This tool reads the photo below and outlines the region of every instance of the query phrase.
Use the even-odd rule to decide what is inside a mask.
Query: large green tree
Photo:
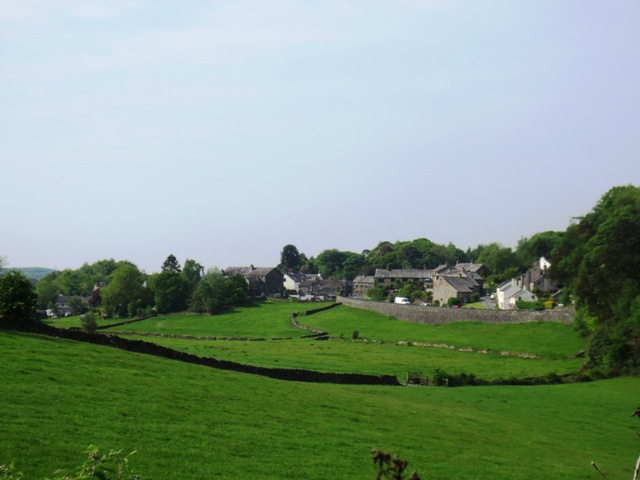
[[[189,302],[191,298],[204,274],[204,267],[196,261],[192,259],[187,259],[182,270],[181,274],[186,282],[188,286],[188,294]]]
[[[2,323],[21,323],[29,321],[33,312],[34,312],[37,299],[34,286],[23,274],[17,271],[9,271],[0,275],[0,315]]]
[[[37,282],[35,287],[37,295],[37,305],[42,308],[52,308],[61,291],[57,281],[60,273],[58,272],[51,272]]]
[[[578,312],[577,319],[590,318],[594,320],[580,325],[590,336],[589,357],[593,365],[610,375],[640,368],[640,188],[630,185],[613,188],[603,196],[593,210],[567,229],[552,259],[551,275],[575,295]]]
[[[38,295],[38,306],[45,308],[50,307],[55,301],[59,294],[71,296],[81,296],[85,297],[91,295],[96,286],[103,286],[109,283],[112,275],[120,267],[126,265],[132,266],[136,268],[134,264],[128,261],[116,261],[112,259],[104,259],[91,264],[85,263],[78,270],[66,269],[60,272],[56,271],[52,272],[40,279],[36,285],[36,291]]]
[[[154,297],[155,310],[159,313],[167,313],[184,311],[187,307],[189,298],[189,285],[185,277],[178,272],[170,270],[166,270],[148,277],[148,285],[152,292]]]
[[[367,263],[374,269],[380,268],[381,269],[386,269],[401,268],[402,264],[402,260],[399,257],[392,243],[387,241],[381,241],[377,246],[370,250],[367,256]]]
[[[341,279],[344,275],[344,263],[349,257],[350,252],[342,251],[335,249],[327,249],[320,253],[315,260],[317,268],[324,278],[332,278]]]
[[[208,270],[197,286],[192,298],[191,308],[193,311],[201,313],[206,312],[211,314],[221,312],[224,308],[223,293],[224,287],[224,276],[218,268],[213,268]]]
[[[299,271],[304,263],[304,255],[301,254],[296,246],[291,244],[289,244],[284,246],[281,252],[280,257],[280,266],[285,272],[291,270],[295,272]]]
[[[206,312],[211,314],[220,313],[226,309],[247,304],[249,300],[247,283],[243,276],[237,275],[226,277],[217,269],[209,269],[202,279],[193,295],[191,309],[196,312]]]
[[[492,273],[490,280],[495,283],[499,283],[524,273],[525,269],[521,266],[517,256],[513,250],[509,247],[505,247],[498,243],[494,242],[484,247],[478,256],[477,263],[481,263],[486,265]]]
[[[544,256],[548,261],[552,258],[563,237],[563,232],[549,231],[545,231],[534,235],[529,238],[523,238],[519,241],[515,252],[520,264],[524,268],[530,268],[533,263]]]
[[[150,299],[150,291],[145,288],[144,284],[145,280],[145,275],[135,266],[128,263],[117,268],[113,273],[109,284],[101,290],[102,304],[107,314],[123,317],[134,314],[138,308],[143,308],[149,305]]]
[[[363,254],[359,254],[352,252],[347,252],[347,255],[344,261],[342,266],[343,270],[343,275],[344,279],[351,280],[357,276],[361,274],[367,273],[366,258]]]

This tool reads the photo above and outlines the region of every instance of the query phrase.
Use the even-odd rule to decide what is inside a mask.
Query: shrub
[[[354,332],[352,334],[352,338],[353,340],[357,340],[359,337],[359,332],[358,330],[354,330]]]
[[[523,301],[520,300],[516,301],[516,307],[521,310],[544,310],[544,304],[540,301]]]
[[[56,471],[53,478],[46,480],[87,480],[91,479],[108,480],[139,480],[141,476],[132,474],[128,463],[130,456],[136,453],[135,451],[125,456],[121,451],[116,451],[112,450],[108,453],[101,452],[96,446],[90,446],[87,452],[88,456],[86,461],[78,468],[68,472],[60,470]],[[17,472],[13,463],[9,465],[0,465],[0,480],[19,480],[23,478],[22,472]]]
[[[373,301],[382,301],[386,298],[386,294],[385,290],[381,287],[374,287],[370,289],[366,293],[365,297]]]
[[[403,473],[408,465],[408,461],[401,459],[394,455],[375,449],[371,451],[374,465],[378,464],[378,473],[375,479],[390,478],[396,480],[401,480],[407,477],[403,477]],[[421,480],[416,471],[414,471],[409,478],[409,480]]]
[[[19,480],[23,478],[22,472],[18,472],[15,470],[15,466],[13,462],[9,464],[0,465],[0,479],[5,480]]]
[[[427,299],[426,298],[426,294],[427,293],[422,290],[416,290],[411,293],[410,297],[409,297],[412,303],[413,303],[417,300]]]
[[[436,368],[434,372],[433,380],[433,385],[436,386],[447,386],[449,383],[449,375],[443,370],[439,368]]]
[[[82,327],[85,331],[92,332],[96,331],[97,325],[96,315],[93,311],[80,316],[80,320]]]
[[[590,315],[585,307],[577,308],[574,320],[574,324],[578,332],[585,337],[590,335],[596,330],[597,322],[597,318]]]
[[[450,307],[456,306],[460,306],[461,304],[461,300],[458,298],[454,297],[450,297],[447,301],[447,305]]]
[[[111,450],[108,454],[101,452],[96,446],[90,446],[88,452],[88,458],[77,472],[56,472],[57,475],[62,474],[61,476],[56,476],[51,480],[82,480],[89,479],[112,480],[139,480],[140,477],[131,473],[128,463],[130,456],[136,453],[135,451],[127,455],[122,454],[122,450],[118,451]]]

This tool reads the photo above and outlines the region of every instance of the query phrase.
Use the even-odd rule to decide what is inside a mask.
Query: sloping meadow
[[[597,479],[592,460],[612,479],[628,476],[640,447],[635,431],[639,420],[631,415],[638,405],[639,378],[553,385],[442,388],[341,385],[283,381],[202,366],[90,344],[23,333],[0,331],[0,356],[2,363],[0,464],[13,461],[29,480],[44,478],[58,468],[70,468],[81,463],[87,446],[137,452],[131,459],[134,469],[146,479],[195,478],[376,478],[369,452],[375,448],[397,454],[425,478]],[[267,367],[396,376],[401,380],[411,371],[430,376],[441,370],[454,374],[463,372],[487,379],[574,374],[585,360],[577,357],[585,343],[567,324],[488,325],[469,322],[436,326],[411,324],[368,311],[341,306],[305,317],[305,305],[276,302],[214,316],[183,315],[152,318],[107,330],[110,334],[132,332],[131,338],[151,341],[196,355]],[[298,322],[326,331],[329,339],[303,338],[308,332],[291,327],[291,313],[299,311]],[[77,318],[53,324],[59,327],[78,326]]]
[[[640,379],[634,378],[549,386],[434,388],[353,386],[279,381],[257,376],[213,369],[105,347],[23,333],[0,331],[2,362],[0,389],[2,433],[0,463],[13,461],[28,479],[42,479],[58,468],[70,468],[81,463],[87,445],[139,452],[131,458],[135,470],[148,479],[193,478],[376,478],[369,452],[373,447],[399,454],[426,478],[567,479],[596,478],[590,463],[594,459],[610,478],[625,478],[630,472],[640,446],[635,431],[639,419],[630,416],[637,406]]]
[[[438,372],[453,375],[470,375],[488,381],[543,377],[555,378],[577,373],[585,361],[579,354],[584,348],[584,342],[571,326],[557,323],[495,324],[469,322],[441,325],[422,325],[405,322],[374,312],[343,306],[326,310],[307,316],[303,314],[307,305],[275,302],[216,316],[172,316],[152,318],[138,323],[115,327],[107,332],[148,341],[196,355],[272,368],[298,368],[328,372],[394,375],[401,381],[405,381],[410,373],[431,377]],[[316,338],[304,338],[308,332],[293,327],[289,318],[294,311],[300,311],[297,322],[325,331],[329,335]]]

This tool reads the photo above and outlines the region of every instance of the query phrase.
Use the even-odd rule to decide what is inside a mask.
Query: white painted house
[[[315,274],[293,273],[290,272],[284,275],[284,287],[286,291],[295,291],[298,295],[300,292],[300,283],[311,280],[321,280],[322,278],[321,274]]]
[[[517,301],[536,301],[537,297],[536,295],[524,287],[521,278],[514,278],[504,283],[497,288],[496,292],[496,296],[498,308],[506,310],[515,309]]]

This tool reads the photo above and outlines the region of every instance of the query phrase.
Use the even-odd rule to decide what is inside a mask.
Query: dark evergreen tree
[[[285,272],[289,270],[296,272],[301,268],[303,264],[303,260],[302,256],[296,246],[291,244],[289,244],[284,246],[281,252],[280,266]]]
[[[171,271],[179,273],[181,272],[181,266],[176,257],[172,254],[170,254],[164,262],[161,267],[162,272]]]

